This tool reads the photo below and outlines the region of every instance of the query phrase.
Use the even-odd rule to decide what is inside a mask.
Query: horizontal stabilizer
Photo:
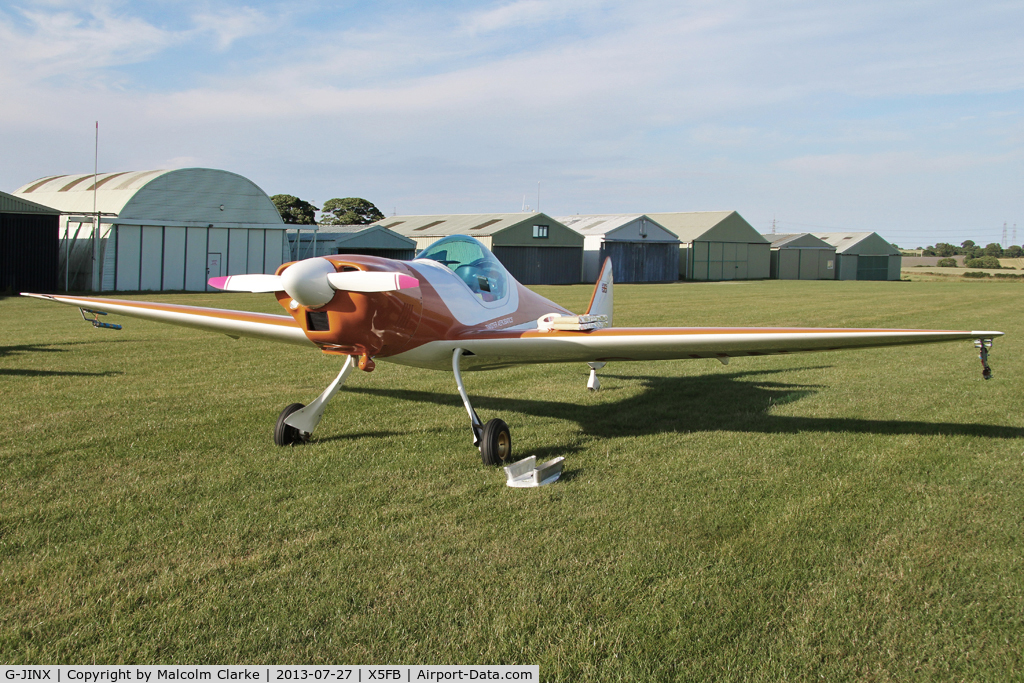
[[[541,317],[538,321],[538,329],[542,331],[560,330],[571,331],[584,331],[604,328],[609,326],[608,315],[589,315],[569,316],[553,313]]]

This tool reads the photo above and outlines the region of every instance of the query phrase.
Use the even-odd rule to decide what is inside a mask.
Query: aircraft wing
[[[246,336],[305,346],[313,345],[293,319],[289,316],[172,304],[101,298],[23,293],[22,295],[65,304],[89,310],[129,316],[222,333],[234,337]]]
[[[983,331],[830,328],[774,328],[737,327],[733,328],[607,328],[588,331],[559,331],[481,332],[442,342],[433,342],[390,359],[400,363],[437,368],[450,367],[452,350],[458,346],[469,352],[461,362],[466,369],[488,369],[530,363],[634,361],[738,357],[932,343],[962,340],[987,339],[1002,336],[1003,332]]]

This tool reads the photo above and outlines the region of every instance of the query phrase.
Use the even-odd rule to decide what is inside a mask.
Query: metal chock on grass
[[[536,456],[529,457],[504,468],[507,478],[507,486],[521,488],[542,486],[555,482],[561,475],[564,465],[564,457],[557,457],[538,466],[536,464]]]

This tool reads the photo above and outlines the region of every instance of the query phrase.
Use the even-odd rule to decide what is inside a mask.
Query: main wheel
[[[303,442],[305,438],[302,432],[296,428],[288,425],[285,421],[288,416],[304,407],[302,403],[294,403],[287,406],[280,414],[274,430],[274,441],[277,446],[285,446],[292,445]]]
[[[482,460],[485,465],[493,466],[511,462],[512,456],[512,442],[509,427],[502,419],[491,419],[483,428],[481,443],[481,454]]]

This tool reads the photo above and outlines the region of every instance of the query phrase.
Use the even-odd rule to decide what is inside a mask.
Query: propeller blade
[[[245,274],[241,275],[216,277],[208,279],[209,285],[215,288],[227,291],[251,292],[255,293],[283,291],[284,287],[280,276],[264,274]]]
[[[333,264],[325,258],[311,258],[292,264],[279,275],[249,274],[209,278],[209,286],[228,291],[261,292],[274,292],[283,291],[299,303],[310,308],[317,308],[330,302],[336,291],[362,292],[366,293],[395,291],[419,286],[419,279],[397,272],[372,272],[360,271],[336,272]]]
[[[343,291],[371,293],[376,292],[386,292],[418,287],[419,279],[397,272],[383,272],[349,271],[347,272],[337,272],[328,274],[327,279],[333,289]]]

